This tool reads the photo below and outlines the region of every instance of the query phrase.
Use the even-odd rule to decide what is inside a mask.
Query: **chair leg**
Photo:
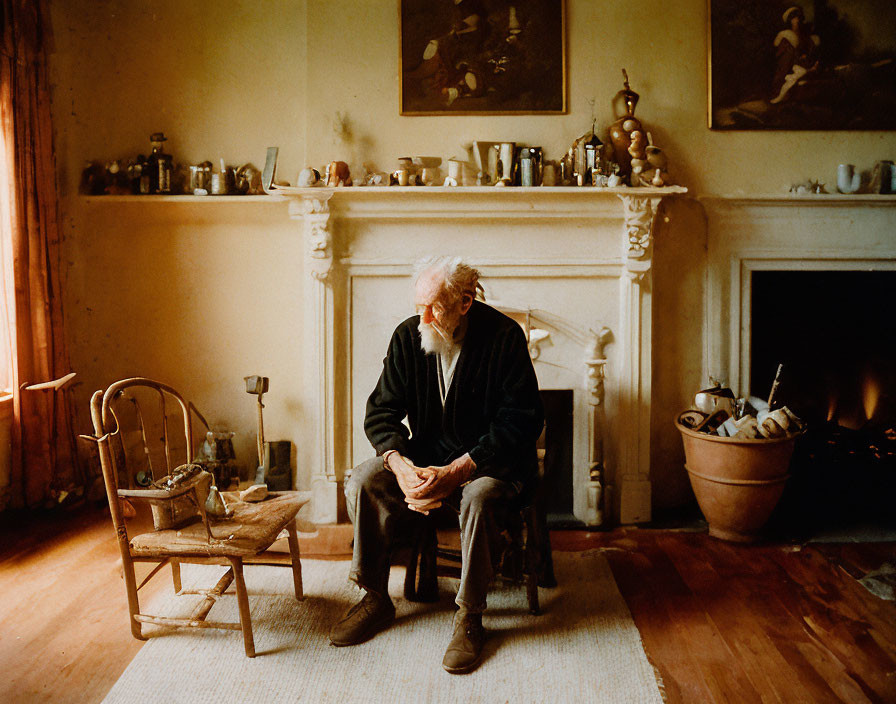
[[[438,601],[437,561],[437,535],[434,525],[429,521],[421,517],[418,531],[412,542],[410,556],[406,570],[404,585],[404,596],[408,601],[419,602],[433,602]]]
[[[539,615],[540,611],[539,596],[538,591],[537,576],[536,572],[533,570],[528,573],[526,577],[527,597],[530,615]]]
[[[557,586],[557,581],[555,577],[549,531],[547,526],[545,509],[541,498],[537,498],[532,507],[531,519],[538,546],[538,560],[536,564],[537,580],[539,586],[547,588],[553,588]]]
[[[142,626],[134,617],[139,614],[139,600],[137,590],[136,578],[134,570],[134,564],[130,557],[123,555],[122,564],[123,576],[126,588],[128,602],[130,627],[133,635],[136,639],[143,640],[148,640],[142,633]]]
[[[232,565],[239,609],[241,629],[243,634],[245,650],[247,657],[255,657],[255,650],[249,606],[248,597],[243,574],[243,566],[242,559],[238,557],[230,557],[229,560]]]
[[[419,538],[414,539],[410,550],[410,554],[406,569],[404,584],[404,597],[409,601],[417,601],[416,579],[418,563],[420,555],[421,542]]]
[[[528,605],[530,614],[538,615],[540,611],[538,588],[539,574],[539,569],[541,562],[541,545],[540,536],[538,532],[537,515],[534,507],[530,507],[526,514],[525,527],[524,567],[525,573]]]
[[[181,574],[180,564],[178,560],[172,558],[170,561],[174,589],[175,593],[179,593],[182,589]]]
[[[287,527],[288,535],[288,543],[290,551],[295,593],[296,599],[300,601],[304,599],[300,554],[300,548],[295,523],[295,521],[291,521]]]
[[[419,578],[417,592],[418,600],[424,602],[433,602],[438,601],[438,568],[437,564],[438,550],[438,538],[435,526],[430,525],[424,537],[420,560]]]

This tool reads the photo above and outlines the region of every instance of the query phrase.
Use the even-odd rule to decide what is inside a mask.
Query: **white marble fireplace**
[[[372,454],[362,428],[365,400],[375,384],[392,329],[413,312],[409,276],[414,261],[433,253],[458,254],[482,270],[487,301],[521,319],[530,332],[530,349],[541,389],[573,390],[573,508],[575,516],[590,526],[610,521],[636,524],[650,519],[651,275],[653,226],[662,199],[686,189],[464,188],[280,189],[281,196],[291,199],[290,214],[302,224],[305,248],[304,402],[315,425],[310,455],[315,522],[336,522],[341,516],[341,483],[344,471]]]

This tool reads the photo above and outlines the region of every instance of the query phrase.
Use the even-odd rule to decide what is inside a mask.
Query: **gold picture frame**
[[[494,0],[399,0],[399,109],[402,116],[564,114],[568,112],[567,83],[566,0],[517,0],[511,3]]]
[[[879,0],[843,0],[832,5],[828,0],[770,0],[756,3],[739,0],[707,0],[708,98],[708,126],[714,130],[896,130],[896,8],[896,3]]]

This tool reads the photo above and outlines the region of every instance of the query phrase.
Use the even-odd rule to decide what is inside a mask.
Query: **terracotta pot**
[[[676,421],[676,425],[682,436],[689,478],[700,508],[709,524],[709,534],[720,539],[739,542],[754,542],[767,521],[781,496],[788,476],[788,469],[797,435],[776,439],[735,439],[699,433]]]

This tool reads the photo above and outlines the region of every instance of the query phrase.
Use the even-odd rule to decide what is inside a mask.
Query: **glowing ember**
[[[875,379],[867,375],[863,381],[862,394],[863,403],[866,419],[870,419],[873,417],[877,407],[880,395],[880,388]]]

